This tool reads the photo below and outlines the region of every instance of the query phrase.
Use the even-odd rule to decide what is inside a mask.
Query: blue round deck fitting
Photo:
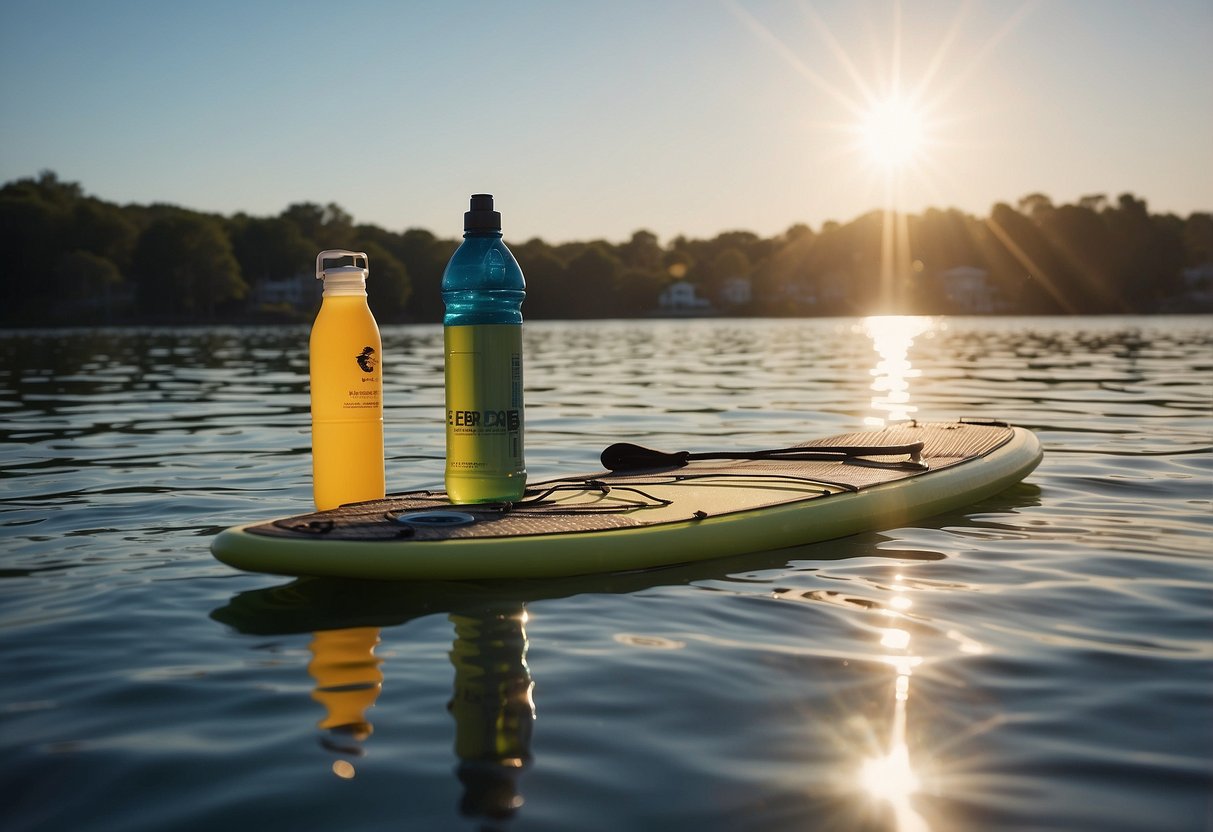
[[[439,510],[441,511],[427,511],[410,513],[398,515],[394,518],[395,522],[412,526],[429,527],[450,527],[464,525],[476,522],[477,518],[473,515],[464,512]]]

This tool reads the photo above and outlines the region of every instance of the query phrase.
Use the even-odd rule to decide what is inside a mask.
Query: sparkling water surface
[[[527,463],[532,480],[596,467],[603,446],[624,439],[669,450],[773,447],[902,419],[1002,418],[1038,432],[1047,456],[1025,483],[974,506],[917,524],[820,544],[648,572],[553,581],[406,584],[290,579],[236,572],[210,558],[209,539],[224,526],[311,509],[306,327],[0,332],[0,829],[11,830],[327,829],[358,830],[1207,830],[1213,774],[1213,318],[1170,318],[722,320],[526,324]],[[441,327],[383,328],[388,483],[392,490],[441,485],[443,464]]]

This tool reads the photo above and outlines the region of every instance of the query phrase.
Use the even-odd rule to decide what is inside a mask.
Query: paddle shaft
[[[681,466],[695,460],[732,459],[753,460],[802,460],[839,461],[858,457],[884,455],[909,455],[912,461],[918,461],[925,443],[916,442],[900,445],[840,446],[804,446],[752,451],[714,452],[664,452],[628,443],[617,443],[606,448],[601,455],[602,464],[609,470],[632,470],[663,465]]]

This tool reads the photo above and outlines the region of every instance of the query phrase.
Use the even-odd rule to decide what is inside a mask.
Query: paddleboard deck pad
[[[644,569],[817,542],[863,532],[893,528],[966,506],[997,493],[1026,477],[1043,458],[1040,443],[1032,432],[998,422],[963,421],[954,423],[905,423],[883,429],[808,441],[801,448],[923,445],[919,453],[872,454],[844,459],[767,459],[705,460],[654,468],[573,475],[529,485],[523,498],[516,503],[452,505],[441,491],[416,491],[330,510],[234,527],[217,535],[210,548],[217,559],[242,570],[296,576],[325,576],[393,580],[452,580],[559,577]]]

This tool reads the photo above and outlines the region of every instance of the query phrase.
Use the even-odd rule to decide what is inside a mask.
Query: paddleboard
[[[611,470],[560,477],[531,485],[516,503],[453,505],[441,491],[414,491],[328,510],[237,526],[219,533],[210,545],[215,558],[240,570],[292,576],[322,576],[390,580],[459,580],[566,577],[654,568],[810,543],[906,525],[992,496],[1025,478],[1043,458],[1040,443],[1031,431],[999,422],[962,420],[954,423],[904,423],[877,430],[811,440],[795,447],[806,452],[782,457],[669,461],[635,470]],[[865,453],[837,458],[823,448],[854,448]]]

